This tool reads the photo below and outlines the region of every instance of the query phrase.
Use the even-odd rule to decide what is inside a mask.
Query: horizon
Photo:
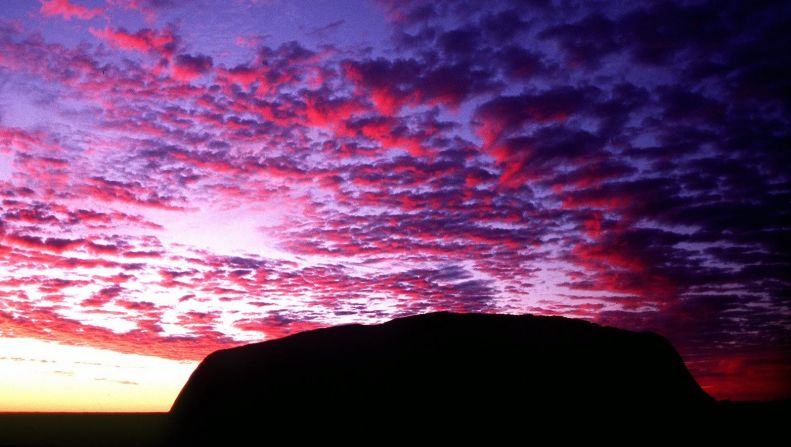
[[[349,323],[378,323],[398,317],[437,311],[558,315],[630,330],[656,332],[671,341],[702,388],[718,400],[791,399],[791,251],[791,176],[788,36],[783,27],[791,7],[778,0],[750,6],[737,1],[675,0],[664,2],[455,1],[161,0],[42,0],[5,2],[0,17],[0,411],[166,411],[197,363],[214,350],[278,338],[305,330]]]

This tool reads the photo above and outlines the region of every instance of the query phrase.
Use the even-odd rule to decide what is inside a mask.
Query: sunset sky
[[[636,2],[572,0],[476,1],[228,0],[4,0],[0,6],[0,411],[166,411],[197,362],[211,351],[340,323],[370,323],[437,310],[562,315],[628,329],[656,331],[672,341],[703,388],[719,400],[791,398],[791,43],[789,2],[721,0]]]

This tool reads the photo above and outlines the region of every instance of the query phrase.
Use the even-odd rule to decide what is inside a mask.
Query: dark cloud
[[[337,20],[323,26],[310,29],[306,33],[308,36],[320,39],[325,39],[334,34],[345,24],[345,20]]]
[[[174,58],[173,74],[177,79],[189,81],[197,77],[208,73],[213,66],[213,61],[211,57],[203,55],[179,54]]]

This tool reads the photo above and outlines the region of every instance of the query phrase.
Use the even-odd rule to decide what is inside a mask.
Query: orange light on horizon
[[[197,362],[178,361],[149,356],[126,354],[108,350],[69,345],[27,338],[0,338],[0,412],[157,412],[168,411],[177,395],[197,365]]]

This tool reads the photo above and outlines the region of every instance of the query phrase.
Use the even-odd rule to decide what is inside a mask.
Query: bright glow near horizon
[[[164,412],[169,410],[179,391],[197,365],[197,362],[169,360],[157,357],[120,353],[108,350],[81,346],[71,346],[57,343],[25,338],[0,338],[0,412]]]

